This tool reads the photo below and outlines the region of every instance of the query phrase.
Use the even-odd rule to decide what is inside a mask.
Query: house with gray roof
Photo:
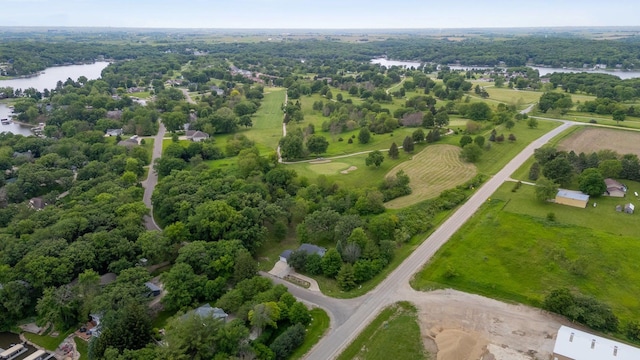
[[[187,130],[185,135],[187,139],[195,142],[199,142],[207,139],[211,136],[210,135],[204,132],[196,130]]]
[[[209,317],[213,317],[217,319],[221,319],[226,322],[228,315],[223,309],[215,307],[210,307],[212,306],[208,303],[188,312],[180,317],[184,319],[194,314],[202,318]]]
[[[320,247],[312,244],[304,243],[295,251],[303,251],[309,255],[316,254],[323,258],[327,250],[326,248]],[[293,252],[292,250],[286,250],[281,253],[279,257],[281,261],[287,263],[290,256]]]

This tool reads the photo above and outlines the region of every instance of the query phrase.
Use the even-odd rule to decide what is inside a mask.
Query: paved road
[[[150,215],[146,215],[144,219],[145,221],[145,226],[147,230],[160,230],[160,227],[155,222],[152,215],[153,213],[153,208],[151,200],[151,197],[158,181],[158,176],[153,167],[154,161],[162,156],[162,143],[167,129],[159,119],[159,128],[158,132],[154,137],[154,145],[152,155],[151,164],[148,171],[148,175],[146,180],[141,183],[145,190],[143,197],[143,201],[146,207],[150,209]]]
[[[494,176],[490,179],[463,205],[414,251],[409,257],[372,291],[357,299],[353,299],[353,303],[358,305],[356,309],[344,323],[340,324],[336,321],[335,327],[307,354],[306,359],[315,360],[323,360],[336,358],[344,349],[375,317],[385,306],[402,299],[402,293],[407,291],[407,284],[415,272],[421,268],[435,253],[477,210],[497,189],[500,185],[532,155],[534,150],[542,146],[555,136],[577,123],[569,122],[563,122],[563,124],[531,143]],[[308,291],[300,291],[295,295],[310,302],[319,299],[311,298]],[[321,306],[330,311],[336,308],[340,300],[332,300]]]

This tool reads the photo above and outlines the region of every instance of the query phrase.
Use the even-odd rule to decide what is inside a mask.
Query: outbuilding
[[[626,195],[627,189],[628,191],[627,186],[613,179],[609,178],[608,178],[604,180],[607,188],[605,195],[612,197],[625,197]]]
[[[557,194],[555,198],[555,203],[559,204],[577,207],[586,208],[589,200],[589,195],[582,193],[583,192],[561,189],[560,189]]]
[[[553,352],[553,360],[635,360],[640,359],[640,349],[621,343],[565,326],[561,326],[558,332]]]

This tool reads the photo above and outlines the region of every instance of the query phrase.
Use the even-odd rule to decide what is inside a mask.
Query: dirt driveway
[[[405,288],[400,297],[412,302],[418,307],[421,331],[426,349],[433,354],[437,353],[437,360],[485,359],[510,360],[551,359],[556,335],[560,325],[571,325],[566,320],[542,310],[522,305],[509,304],[480,296],[448,289],[429,292],[418,292]]]

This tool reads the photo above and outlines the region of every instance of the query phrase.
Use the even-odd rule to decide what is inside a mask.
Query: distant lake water
[[[14,90],[19,89],[36,88],[39,92],[45,89],[54,89],[58,81],[64,82],[69,78],[75,81],[81,76],[85,76],[89,80],[97,79],[101,77],[101,71],[109,65],[109,62],[96,62],[92,64],[60,66],[47,68],[41,73],[35,76],[26,78],[20,78],[5,80],[0,80],[0,87],[12,87]]]
[[[620,77],[621,79],[625,79],[640,78],[640,71],[629,71],[613,70],[609,71],[600,69],[593,70],[589,69],[581,69],[559,68],[545,67],[531,66],[527,66],[533,69],[538,70],[541,77],[542,76],[554,73],[580,73],[580,72],[608,74]],[[468,70],[477,69],[479,70],[492,69],[495,67],[477,66],[470,66],[448,65],[451,70]]]
[[[404,61],[394,60],[389,60],[385,58],[375,58],[377,59],[372,59],[370,62],[374,64],[379,64],[388,68],[392,66],[397,66],[410,68],[411,67],[417,68],[420,67],[421,63],[419,62]]]
[[[14,90],[19,89],[36,88],[39,92],[45,89],[54,89],[59,81],[63,82],[70,78],[75,81],[81,76],[85,76],[89,80],[97,79],[101,77],[101,71],[109,65],[109,62],[96,62],[92,64],[78,65],[72,65],[47,68],[41,73],[36,76],[25,78],[20,78],[5,80],[0,80],[0,88],[7,87],[12,87]],[[9,132],[26,136],[33,135],[30,127],[17,124],[12,122],[12,123],[5,125],[0,124],[0,132]],[[12,110],[5,104],[0,104],[0,119],[10,118],[12,114]]]

